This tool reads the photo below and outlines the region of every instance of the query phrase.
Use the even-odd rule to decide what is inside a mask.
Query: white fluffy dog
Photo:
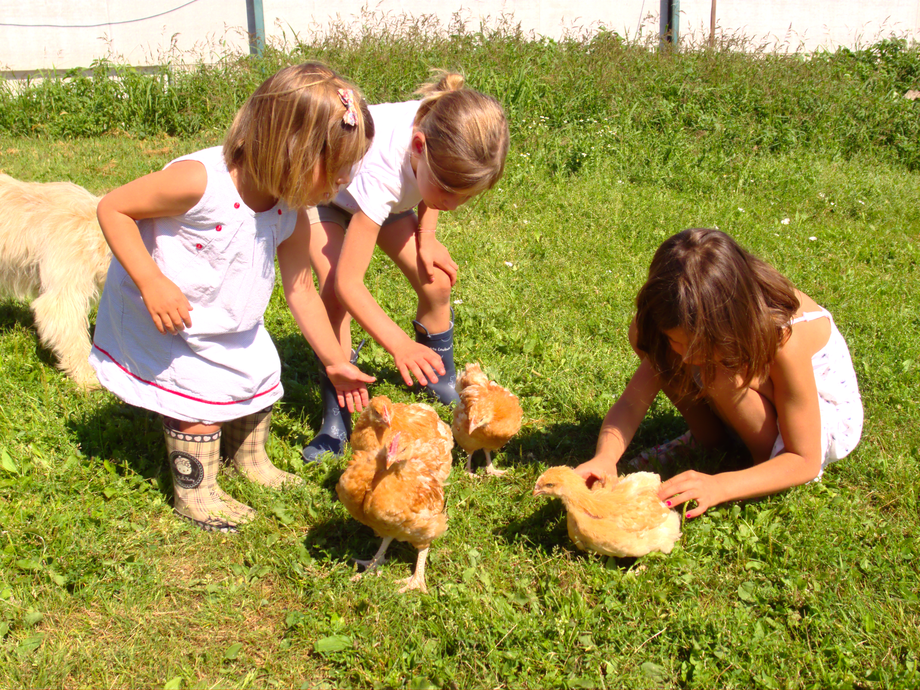
[[[88,361],[91,346],[88,315],[104,284],[112,255],[96,219],[97,197],[77,185],[65,182],[49,183],[24,183],[0,173],[0,293],[30,301],[41,343],[56,355],[61,369],[80,385],[87,389],[98,388],[99,384]]]

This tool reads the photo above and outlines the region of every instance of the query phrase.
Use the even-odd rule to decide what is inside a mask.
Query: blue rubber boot
[[[446,405],[455,405],[459,403],[459,396],[456,390],[456,371],[453,354],[454,346],[454,333],[453,310],[451,310],[451,321],[449,330],[436,334],[431,334],[420,322],[413,320],[416,341],[430,348],[440,356],[445,368],[445,375],[439,375],[437,383],[428,383],[424,388],[440,402]]]
[[[321,456],[328,453],[335,457],[341,457],[344,453],[344,446],[350,437],[351,429],[351,416],[347,409],[339,406],[335,388],[329,379],[321,362],[317,359],[320,375],[321,396],[323,408],[323,419],[320,431],[309,444],[302,449],[302,456],[306,462],[321,463]],[[352,350],[350,362],[356,364],[359,353],[364,344],[363,340],[356,350]]]

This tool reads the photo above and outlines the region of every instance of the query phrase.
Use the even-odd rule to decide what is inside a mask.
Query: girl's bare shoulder
[[[831,321],[826,316],[812,319],[800,321],[792,325],[789,339],[781,346],[777,355],[778,359],[784,352],[786,356],[810,358],[826,345],[831,335]],[[810,297],[799,290],[795,290],[801,304],[794,317],[822,311],[823,307]]]

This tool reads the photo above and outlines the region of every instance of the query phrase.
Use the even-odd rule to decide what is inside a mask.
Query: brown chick
[[[548,495],[560,497],[567,510],[568,533],[577,548],[609,556],[624,557],[639,557],[654,550],[669,554],[680,535],[680,516],[676,511],[668,509],[658,498],[659,475],[647,472],[639,472],[622,476],[611,486],[609,480],[604,486],[588,489],[583,478],[568,466],[558,466],[547,469],[536,482],[533,495]]]
[[[381,396],[372,400],[356,423],[352,435],[353,457],[335,487],[339,499],[354,518],[373,529],[384,541],[371,561],[358,563],[367,566],[366,572],[376,570],[385,560],[386,550],[394,539],[410,543],[419,550],[415,571],[400,592],[416,589],[426,592],[425,567],[431,542],[447,530],[447,517],[445,511],[444,483],[450,472],[453,441],[449,428],[429,405],[392,403],[388,398]]]
[[[468,454],[466,466],[468,472],[472,473],[472,457],[476,450],[483,449],[486,457],[486,474],[501,475],[506,471],[496,469],[492,463],[491,452],[499,449],[521,429],[522,409],[516,396],[487,377],[478,364],[466,364],[465,371],[459,376],[456,387],[460,400],[454,410],[452,429],[457,442]]]

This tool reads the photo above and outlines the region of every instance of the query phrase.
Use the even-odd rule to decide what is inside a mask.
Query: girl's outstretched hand
[[[413,375],[423,387],[429,383],[438,383],[438,375],[443,376],[446,372],[442,359],[436,352],[426,346],[411,340],[407,337],[399,348],[393,352],[394,361],[406,385],[410,387],[414,385]]]
[[[173,335],[187,327],[191,327],[192,323],[190,313],[193,309],[185,296],[177,286],[165,276],[161,274],[144,283],[143,287],[139,287],[144,303],[158,331],[164,334],[168,332]]]
[[[433,233],[424,232],[417,235],[418,239],[417,248],[420,273],[429,283],[433,281],[436,270],[441,270],[448,276],[451,286],[455,285],[459,266],[451,257],[447,248],[434,237]]]
[[[347,362],[326,367],[326,373],[336,390],[339,405],[347,408],[349,412],[362,411],[368,403],[369,399],[367,384],[375,382],[375,378],[364,373],[354,365]]]
[[[710,507],[717,505],[725,500],[722,489],[722,484],[718,475],[712,475],[690,470],[677,475],[661,484],[657,496],[670,507],[678,506],[689,500],[694,500],[698,503],[696,507],[686,512],[686,517],[693,518],[702,514]]]
[[[574,468],[574,470],[577,474],[584,478],[588,488],[591,488],[595,482],[599,481],[603,483],[608,477],[613,478],[617,478],[617,460],[604,456],[596,456],[596,457]]]

